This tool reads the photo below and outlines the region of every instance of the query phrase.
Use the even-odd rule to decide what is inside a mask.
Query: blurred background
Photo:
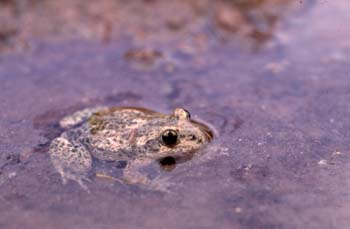
[[[253,228],[272,229],[289,228],[346,229],[350,227],[349,177],[350,173],[350,119],[350,86],[349,71],[350,57],[350,3],[346,0],[163,0],[103,0],[99,1],[0,0],[0,228],[227,228]],[[156,162],[144,171],[164,177],[175,183],[170,193],[162,193],[96,178],[88,185],[91,193],[86,192],[73,182],[64,186],[51,164],[47,152],[50,141],[61,133],[58,122],[62,117],[82,108],[102,105],[115,106],[140,106],[167,113],[179,106],[189,110],[193,117],[204,121],[214,128],[217,133],[211,147],[189,161],[179,164],[171,171],[161,170]],[[122,175],[122,168],[116,168],[116,175]]]

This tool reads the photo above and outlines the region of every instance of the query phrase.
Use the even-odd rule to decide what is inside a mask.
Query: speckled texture
[[[300,10],[278,10],[278,17],[272,17],[273,27],[259,24],[248,12],[245,17],[269,32],[265,39],[248,39],[246,35],[235,32],[235,24],[229,18],[237,18],[237,9],[214,20],[206,20],[205,15],[216,18],[216,14],[199,9],[196,13],[171,8],[163,12],[178,12],[190,16],[172,20],[170,29],[162,18],[150,13],[158,1],[136,2],[130,17],[127,34],[104,43],[99,39],[86,40],[81,37],[72,40],[28,39],[29,50],[0,55],[0,228],[88,228],[220,228],[285,229],[300,228],[323,229],[348,229],[350,220],[349,184],[350,90],[349,71],[350,49],[349,4],[347,0],[321,1],[295,1]],[[159,171],[156,163],[144,169],[152,177],[160,174],[176,184],[170,193],[161,193],[121,184],[102,178],[92,181],[89,194],[73,183],[63,186],[59,175],[51,165],[47,151],[49,142],[60,135],[59,120],[77,110],[98,105],[147,107],[165,113],[177,107],[185,107],[218,130],[218,135],[211,144],[219,149],[180,164],[171,171]],[[70,20],[77,22],[74,12],[67,10]],[[120,176],[122,165],[113,172]],[[148,12],[139,10],[146,3]],[[57,11],[45,11],[48,16]],[[254,11],[259,13],[260,6],[256,6]],[[217,22],[225,27],[216,27]],[[157,20],[153,27],[152,20]]]
[[[61,176],[65,185],[69,179],[75,181],[82,187],[87,190],[84,180],[89,181],[88,174],[92,168],[93,159],[117,165],[118,162],[123,160],[127,162],[127,166],[124,170],[124,177],[125,183],[132,184],[139,184],[151,188],[154,186],[160,187],[156,180],[151,180],[145,175],[139,172],[142,167],[155,161],[163,161],[170,158],[174,161],[172,164],[176,165],[176,161],[183,161],[183,159],[191,158],[193,154],[205,145],[210,142],[213,136],[213,132],[204,124],[191,119],[190,113],[186,110],[181,108],[177,108],[170,114],[163,114],[143,108],[131,107],[103,107],[99,108],[85,108],[63,118],[59,123],[61,128],[66,129],[61,135],[50,142],[49,152],[52,163]],[[96,173],[95,176],[99,176],[110,177],[110,179],[118,179],[107,174],[100,173]],[[174,137],[169,138],[169,133]]]

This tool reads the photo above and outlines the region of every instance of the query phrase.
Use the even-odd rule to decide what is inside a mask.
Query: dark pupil
[[[177,132],[173,130],[168,130],[164,132],[162,136],[162,139],[165,145],[170,146],[172,146],[176,144],[177,142]]]

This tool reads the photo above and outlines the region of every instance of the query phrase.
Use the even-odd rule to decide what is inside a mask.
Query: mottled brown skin
[[[78,182],[82,187],[86,188],[83,181],[88,179],[87,175],[91,168],[93,158],[104,161],[115,161],[124,160],[128,161],[128,165],[124,170],[124,177],[123,181],[126,183],[138,183],[157,188],[156,183],[151,181],[145,176],[138,171],[139,168],[152,162],[169,156],[174,158],[189,157],[197,150],[212,139],[213,136],[211,130],[205,125],[191,119],[189,114],[186,110],[178,108],[171,115],[166,115],[142,108],[124,107],[117,107],[115,108],[98,108],[82,110],[62,119],[60,123],[61,127],[67,129],[60,136],[52,141],[49,152],[53,165],[61,175],[64,183],[69,179]],[[165,133],[169,133],[169,130],[177,136],[173,144],[169,144],[164,137]]]

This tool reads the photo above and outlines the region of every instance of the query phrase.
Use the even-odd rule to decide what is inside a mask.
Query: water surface
[[[329,1],[285,1],[279,5],[271,0],[249,5],[240,5],[234,0],[211,6],[194,4],[190,8],[183,2],[167,6],[156,1],[125,4],[116,14],[121,23],[114,23],[113,4],[106,1],[96,8],[86,8],[83,15],[73,10],[59,18],[61,7],[79,7],[63,2],[54,7],[48,3],[30,6],[19,21],[29,18],[35,23],[40,12],[45,12],[49,24],[19,24],[20,35],[14,35],[3,46],[0,63],[0,228],[230,228],[349,228],[350,217],[349,182],[350,97],[349,64],[350,50],[349,5],[346,0]],[[124,185],[97,178],[88,184],[91,193],[86,192],[73,182],[64,186],[51,164],[47,152],[48,142],[61,133],[57,123],[60,118],[79,109],[96,105],[141,106],[169,113],[176,107],[183,107],[191,111],[192,115],[212,125],[217,131],[212,150],[185,163],[180,164],[170,172],[159,170],[160,175],[168,178],[175,184],[169,193],[154,192],[135,186]],[[76,27],[56,26],[69,19]],[[100,9],[106,10],[104,16],[91,19],[91,15],[100,15]],[[182,12],[183,17],[173,16],[172,11]],[[84,29],[90,24],[91,30]]]

